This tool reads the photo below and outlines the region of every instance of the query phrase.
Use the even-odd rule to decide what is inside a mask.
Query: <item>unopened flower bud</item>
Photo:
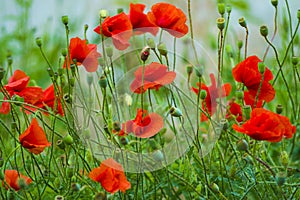
[[[99,16],[104,19],[105,18],[108,16],[108,11],[103,9],[99,11]]]
[[[108,57],[112,57],[113,55],[113,47],[112,46],[108,46],[107,48],[106,46],[106,53]]]
[[[268,33],[268,27],[264,25],[260,27],[260,33],[263,37],[267,37]]]
[[[124,11],[123,8],[118,8],[117,11],[118,14],[122,13]]]
[[[242,111],[243,121],[245,121],[249,119],[250,119],[251,110],[251,106],[249,105],[245,105],[244,107],[243,105]]]
[[[229,5],[227,5],[226,8],[227,13],[230,14],[232,10],[232,7]]]
[[[277,7],[278,3],[278,0],[271,0],[271,4],[275,7]]]
[[[300,22],[300,9],[298,9],[297,13],[297,17]]]
[[[166,45],[163,43],[159,43],[157,47],[159,52],[162,56],[167,56],[168,51],[167,50]]]
[[[244,92],[240,90],[237,90],[235,94],[237,98],[237,99],[242,100],[243,100],[244,96]]]
[[[154,50],[156,46],[155,42],[152,38],[148,38],[147,41],[147,45],[153,50]]]
[[[233,58],[233,51],[231,45],[226,45],[225,49],[227,54],[230,58]]]
[[[174,139],[175,135],[172,131],[167,131],[167,129],[163,129],[166,131],[162,134],[162,137],[166,143],[169,143]]]
[[[238,48],[241,49],[243,46],[243,41],[242,40],[238,40],[237,43]]]
[[[140,55],[141,60],[144,62],[147,60],[150,54],[150,48],[151,47],[147,46],[143,48]]]
[[[42,45],[42,41],[40,37],[37,37],[35,40],[38,47],[41,47]]]
[[[72,183],[71,186],[72,191],[76,192],[79,191],[81,186],[79,185],[81,184],[76,183]]]
[[[243,26],[241,27],[247,28],[247,24],[245,19],[246,18],[242,17],[241,18],[240,17],[238,21],[240,25],[241,26]]]
[[[299,57],[293,56],[291,60],[292,60],[292,63],[295,67],[297,65],[299,61]]]
[[[68,134],[63,138],[63,142],[68,145],[74,144],[73,143],[74,141],[72,136]]]
[[[289,163],[289,157],[287,152],[286,151],[282,151],[284,152],[281,152],[280,156],[280,160],[283,166],[287,167]]]
[[[191,75],[193,72],[193,66],[189,65],[187,66],[186,67],[186,71],[188,75]]]
[[[207,96],[207,94],[206,90],[201,90],[200,93],[200,97],[203,101]]]
[[[283,106],[280,104],[279,103],[276,107],[276,112],[277,114],[281,114],[283,110]]]
[[[203,74],[203,67],[194,67],[196,75],[196,76],[201,78]]]
[[[65,148],[65,144],[62,140],[58,140],[57,139],[56,144],[60,149],[64,149]]]
[[[258,71],[262,74],[264,74],[266,67],[264,63],[265,62],[259,62],[258,65]]]
[[[88,24],[86,24],[85,23],[84,28],[85,33],[87,31],[89,27]]]
[[[65,16],[61,16],[63,17],[61,18],[64,25],[68,25],[68,16],[66,14]]]
[[[121,137],[120,139],[120,143],[123,145],[127,145],[128,144],[128,140],[127,137]]]
[[[223,16],[225,12],[225,4],[223,3],[218,3],[217,7],[218,5],[218,10],[219,14]]]
[[[66,57],[67,55],[67,49],[65,48],[63,48],[61,52],[62,56]]]
[[[279,186],[285,185],[284,184],[286,180],[286,176],[287,176],[285,172],[279,172],[276,176],[276,181],[278,185]]]
[[[169,113],[170,111],[171,116],[176,117],[181,117],[182,115],[182,113],[180,109],[175,107],[171,107]]]
[[[242,139],[240,139],[237,143],[237,150],[242,151],[247,151],[248,149],[248,144],[246,140]]]
[[[217,184],[216,183],[212,183],[210,186],[210,188],[211,188],[213,192],[218,193],[219,193],[219,188]]]
[[[106,88],[107,86],[107,79],[103,74],[99,79],[98,84],[99,84],[101,88]]]
[[[225,19],[223,18],[217,18],[217,27],[220,28],[218,29],[222,31],[225,27]]]

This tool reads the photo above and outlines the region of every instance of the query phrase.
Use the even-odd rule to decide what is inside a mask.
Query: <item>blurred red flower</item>
[[[0,91],[3,92],[7,92],[10,97],[12,97],[15,95],[17,95],[23,98],[24,98],[24,103],[30,104],[34,104],[40,100],[42,98],[43,94],[42,88],[30,86],[30,87],[27,86],[30,79],[30,77],[26,75],[23,71],[19,70],[15,70],[13,76],[9,78],[8,84],[5,85],[4,88],[7,91]],[[10,103],[6,102],[3,102],[0,109],[0,113],[4,114],[8,114],[10,110]],[[8,98],[4,98],[5,101]]]
[[[244,95],[247,99],[248,105],[254,106],[255,98],[257,94],[261,80],[262,80],[262,75],[258,70],[258,63],[263,62],[256,56],[250,56],[243,61],[237,65],[232,69],[232,73],[235,80],[242,83],[246,86],[248,90],[248,94]],[[274,99],[275,95],[275,91],[271,84],[269,83],[273,78],[272,72],[266,67],[264,74],[264,78],[260,92],[258,97],[258,101],[263,101],[269,102]]]
[[[147,110],[137,109],[137,114],[134,120],[130,120],[125,123],[122,124],[122,129],[119,134],[119,136],[123,136],[129,133],[133,133],[136,137],[143,138],[149,138],[155,135],[163,128],[164,124],[163,119],[160,115],[156,113],[152,113],[148,114]]]
[[[143,13],[145,9],[146,6],[143,4],[136,4],[130,3],[129,18],[131,22],[132,26],[133,29],[135,34],[142,34],[146,32],[148,32],[155,36],[156,35],[158,31],[158,27],[154,24],[149,21],[147,15]]]
[[[150,22],[165,30],[175,37],[181,37],[188,33],[188,26],[184,23],[186,23],[186,17],[182,10],[178,8],[177,9],[174,5],[167,3],[157,3],[152,6],[151,11],[147,13],[148,18]]]
[[[130,21],[130,20],[126,14],[122,12],[122,13],[119,14],[112,17],[108,17],[103,21],[101,29],[100,30],[100,26],[97,26],[94,30],[96,33],[101,34],[101,32],[104,36],[108,37],[111,37],[114,45],[118,50],[124,50],[130,45],[128,41],[130,38],[132,34],[132,25]]]
[[[102,162],[98,168],[94,168],[89,174],[89,177],[93,180],[100,183],[104,189],[112,194],[120,190],[124,193],[129,189],[131,188],[131,185],[126,178],[122,165],[118,163],[113,159],[112,158],[108,158]]]
[[[49,143],[46,137],[45,133],[41,127],[40,127],[36,118],[33,118],[31,123],[27,129],[19,136],[19,140],[22,146],[27,149],[32,153],[36,154],[40,154],[45,148],[51,146],[51,143]]]
[[[132,83],[131,82],[130,88],[132,92],[140,94],[146,92],[148,88],[149,89],[155,89],[157,90],[164,85],[169,84],[173,82],[176,76],[176,73],[172,71],[167,71],[167,67],[166,66],[156,62],[154,62],[146,66],[142,66],[140,67],[134,72],[135,78]],[[144,75],[142,74],[143,72],[143,67],[144,69]]]
[[[17,191],[22,188],[20,188],[19,183],[20,179],[24,179],[25,184],[28,185],[33,181],[29,178],[30,177],[25,176],[20,173],[17,172],[19,171],[13,170],[5,170],[5,181],[7,184],[9,186],[15,190]],[[4,182],[1,183],[4,185]],[[7,187],[6,189],[8,189]]]
[[[251,118],[242,125],[240,127],[236,124],[233,125],[233,129],[239,132],[246,134],[252,138],[256,140],[266,140],[270,142],[277,142],[281,141],[283,137],[287,138],[291,138],[296,131],[296,127],[292,125],[287,117],[274,113],[263,108],[254,108],[251,114]]]
[[[70,41],[69,49],[70,53],[70,58],[68,62],[68,66],[70,66],[70,63],[73,63],[73,59],[76,59],[77,63],[76,63],[79,67],[79,65],[83,65],[85,68],[87,72],[94,72],[97,70],[98,66],[98,59],[101,55],[101,54],[97,52],[97,48],[96,44],[87,44],[87,40],[81,40],[80,38],[76,37],[77,38],[72,38]],[[66,67],[66,63],[65,62],[64,67]]]
[[[207,86],[203,83],[201,83],[201,87],[198,82],[197,84],[198,88],[200,88],[200,90],[205,90],[207,94],[205,101],[202,102],[202,109],[207,112],[211,116],[216,112],[217,102],[217,98],[219,98],[228,96],[231,91],[231,85],[228,83],[224,84],[221,88],[217,88],[216,80],[214,74],[210,74],[211,84],[211,86]],[[208,117],[203,113],[201,113],[201,121],[207,121],[208,119]],[[192,90],[197,94],[199,93],[199,89],[193,87],[192,86]],[[219,93],[220,91],[220,95]]]

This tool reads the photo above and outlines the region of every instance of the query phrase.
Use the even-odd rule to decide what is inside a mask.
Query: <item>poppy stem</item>
[[[249,32],[248,27],[245,27],[246,32],[245,41],[245,48],[244,59],[248,58],[247,57],[247,52],[248,44],[248,40]]]
[[[277,21],[278,11],[277,6],[275,7],[274,22],[274,30],[271,40],[272,43],[276,35],[277,31],[278,27],[277,29],[278,25]],[[263,61],[265,61],[265,59],[269,51],[270,47],[270,45],[267,46],[269,47],[267,47],[263,57]]]

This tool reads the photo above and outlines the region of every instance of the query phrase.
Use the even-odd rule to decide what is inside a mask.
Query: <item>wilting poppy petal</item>
[[[113,43],[116,48],[120,50],[124,50],[125,49],[130,45],[128,41],[130,38],[132,34],[132,25],[128,17],[125,13],[121,13],[112,17],[108,17],[103,21],[102,26],[102,30],[98,25],[94,30],[96,33],[101,34],[101,30],[103,35],[107,37],[112,37]]]
[[[152,6],[151,11],[147,15],[150,22],[164,29],[169,32],[169,33],[175,37],[181,37],[188,33],[188,26],[184,23],[186,23],[186,17],[182,10],[178,8],[177,9],[174,5],[167,3],[157,3]]]
[[[27,149],[32,153],[36,154],[40,154],[45,148],[51,145],[51,143],[49,143],[43,130],[39,125],[36,119],[37,118],[33,118],[31,123],[27,129],[19,136],[19,140],[22,146]]]
[[[129,18],[133,27],[132,27],[134,31],[135,34],[142,34],[146,32],[148,32],[155,36],[156,35],[158,31],[158,27],[154,24],[149,21],[147,15],[143,13],[145,8],[145,5],[143,4],[136,4],[130,3],[130,5]]]
[[[292,125],[287,117],[280,115],[264,109],[265,108],[254,108],[251,114],[251,118],[243,124],[244,125],[239,126],[235,124],[233,125],[233,129],[239,132],[246,134],[252,138],[256,140],[266,140],[270,142],[277,142],[281,141],[283,137],[290,138],[291,138],[296,131],[296,127]]]
[[[109,159],[103,161],[98,168],[94,168],[89,174],[89,177],[93,180],[100,183],[104,189],[112,194],[120,190],[125,193],[127,191],[126,190],[130,189],[131,185],[126,178],[123,168],[121,165],[111,158],[107,158]]]
[[[30,178],[19,173],[17,172],[19,171],[13,170],[5,170],[5,180],[8,185],[9,186],[15,190],[18,191],[20,188],[19,183],[18,185],[19,179],[24,179],[25,183],[28,185],[33,181]]]
[[[167,67],[166,66],[159,63],[154,62],[146,66],[142,66],[137,69],[134,74],[135,76],[135,80],[131,83],[130,88],[132,92],[140,94],[146,92],[148,88],[149,89],[154,89],[158,90],[161,87],[165,85],[169,84],[173,82],[176,76],[176,73],[172,71],[167,71]],[[144,77],[143,74],[143,70],[144,72]]]

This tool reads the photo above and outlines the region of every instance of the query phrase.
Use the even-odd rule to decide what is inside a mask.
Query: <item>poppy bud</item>
[[[233,51],[231,45],[226,45],[225,49],[227,54],[230,58],[233,58]]]
[[[117,121],[113,123],[113,129],[118,132],[119,131],[121,130],[120,122]]]
[[[61,52],[62,56],[66,57],[67,55],[67,49],[65,48],[63,48]]]
[[[207,94],[206,90],[201,90],[200,93],[200,97],[203,101],[207,96]]]
[[[237,143],[237,150],[242,151],[247,151],[248,149],[248,144],[246,140],[242,139],[240,139]]]
[[[237,98],[237,99],[242,100],[243,100],[244,96],[244,92],[240,90],[237,90],[235,94]]]
[[[271,0],[271,4],[275,7],[277,7],[278,3],[278,0]]]
[[[186,71],[188,75],[191,75],[193,72],[193,66],[189,65],[187,66],[186,67]]]
[[[297,13],[297,17],[300,22],[300,9],[298,9]]]
[[[240,17],[238,21],[240,25],[241,26],[243,26],[241,27],[247,28],[247,24],[245,19],[246,18],[242,17],[241,18]]]
[[[264,25],[260,27],[260,33],[263,37],[267,37],[268,33],[268,27]]]
[[[161,150],[155,150],[152,155],[153,155],[154,160],[158,162],[162,162],[164,160],[164,156]]]
[[[243,105],[242,111],[243,121],[245,121],[249,119],[250,119],[251,110],[251,106],[249,105],[245,105],[244,107]]]
[[[63,142],[68,145],[74,144],[73,143],[74,141],[72,136],[68,134],[63,138]]]
[[[47,69],[47,70],[50,77],[52,78],[54,75],[54,71],[50,68]]]
[[[230,14],[232,10],[232,7],[229,5],[227,5],[226,8],[228,14]]]
[[[120,143],[123,145],[127,145],[128,143],[128,139],[125,137],[121,137],[120,139]]]
[[[4,68],[0,67],[0,82],[1,82],[4,76],[5,72]]]
[[[163,43],[159,43],[157,47],[159,52],[162,56],[167,56],[168,51],[167,50],[166,45]]]
[[[64,200],[64,197],[61,195],[57,195],[56,197],[55,195],[55,200]]]
[[[68,25],[68,16],[66,14],[65,16],[61,16],[63,17],[61,18],[64,25]]]
[[[99,192],[101,193],[97,193],[94,198],[94,200],[106,200],[107,198],[105,193],[103,192]]]
[[[80,190],[81,187],[80,184],[76,183],[72,183],[71,186],[72,191],[76,192]]]
[[[276,107],[276,112],[277,114],[281,114],[283,110],[283,106],[280,104],[279,103]]]
[[[98,84],[99,84],[101,88],[106,88],[107,86],[107,79],[103,74],[99,79]]]
[[[226,131],[229,127],[229,125],[227,119],[221,119],[220,122],[220,124],[222,128],[222,130]]]
[[[182,115],[182,114],[181,110],[175,107],[171,107],[169,111],[171,115],[171,116],[176,117],[181,117]]]
[[[201,78],[203,74],[203,67],[198,67],[200,68],[195,67],[194,69],[195,69],[196,76]]]
[[[0,168],[3,166],[4,162],[3,158],[1,156],[0,158]],[[0,169],[0,171],[1,171],[1,170]]]
[[[299,61],[299,57],[297,57],[293,56],[291,60],[292,60],[292,64],[296,66],[297,65]]]
[[[112,46],[108,46],[107,48],[106,46],[106,52],[107,56],[111,58],[113,55],[113,47]]]
[[[151,47],[147,46],[143,48],[140,55],[142,61],[145,62],[148,58],[150,54],[150,48]]]
[[[285,185],[284,184],[286,180],[286,173],[284,172],[279,172],[276,176],[276,181],[278,185],[279,186]]]
[[[264,74],[266,66],[265,65],[263,62],[259,62],[258,65],[258,71],[262,74]]]
[[[100,9],[99,16],[104,19],[105,18],[108,16],[108,11],[103,9],[101,11]]]
[[[289,157],[287,152],[286,151],[282,151],[284,152],[281,152],[280,156],[280,160],[283,166],[287,167],[289,162]]]
[[[213,192],[218,193],[219,193],[219,188],[217,184],[216,183],[212,183],[210,186],[210,188],[211,188]]]
[[[38,47],[41,47],[42,45],[42,41],[40,37],[37,37],[35,40]]]
[[[93,82],[93,75],[91,74],[87,74],[87,82],[89,86],[91,86]]]
[[[85,24],[84,27],[84,32],[86,32],[87,31],[89,27],[88,24]]]
[[[153,50],[154,50],[156,46],[155,42],[152,38],[148,38],[147,41],[147,45]]]
[[[66,101],[64,102],[71,103],[72,103],[72,96],[70,94],[66,93],[65,95],[64,93],[63,99]]]
[[[65,143],[61,140],[57,140],[56,144],[60,149],[64,149],[65,147]]]
[[[163,133],[162,136],[163,138],[166,143],[169,143],[174,139],[175,135],[173,132],[169,131],[165,131],[164,135]]]
[[[218,3],[217,7],[218,5],[218,10],[219,14],[223,16],[225,12],[225,4],[223,3]]]
[[[217,27],[220,28],[218,29],[222,31],[225,27],[225,19],[223,18],[217,18]]]
[[[237,43],[238,48],[241,49],[243,46],[243,41],[242,40],[238,40]]]
[[[123,8],[118,8],[117,11],[118,14],[122,13],[124,11]]]

